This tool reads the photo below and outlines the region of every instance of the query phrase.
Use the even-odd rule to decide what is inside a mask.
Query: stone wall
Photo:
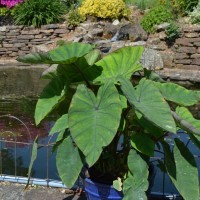
[[[5,58],[10,57],[15,58],[15,57],[29,53],[32,50],[33,46],[43,44],[48,42],[49,43],[53,42],[53,40],[61,38],[64,38],[69,32],[69,31],[65,25],[60,24],[54,24],[50,25],[45,25],[43,26],[39,29],[34,29],[33,27],[13,26],[1,26],[0,29],[0,58]]]
[[[175,68],[187,70],[200,70],[200,25],[182,25],[181,29],[181,33],[179,38],[175,40],[174,44],[171,45],[173,46],[168,46],[167,41],[167,37],[164,30],[163,29],[159,30],[158,28],[158,32],[152,35],[150,35],[147,41],[147,46],[158,51],[159,51],[162,56],[164,63],[164,68]]]

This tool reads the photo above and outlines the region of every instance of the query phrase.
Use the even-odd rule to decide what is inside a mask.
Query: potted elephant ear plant
[[[86,180],[85,185],[88,199],[122,199],[126,200],[147,199],[147,191],[149,187],[149,158],[154,155],[155,144],[164,150],[165,160],[162,164],[174,184],[185,200],[199,199],[199,187],[198,172],[194,157],[181,140],[174,138],[174,146],[172,150],[165,139],[169,133],[176,134],[178,129],[184,129],[192,141],[200,148],[200,122],[194,118],[187,107],[197,104],[200,99],[199,92],[188,90],[174,83],[166,82],[153,72],[142,68],[139,62],[144,49],[142,46],[130,46],[121,48],[103,57],[100,56],[100,52],[93,45],[81,43],[70,43],[45,53],[33,53],[17,58],[21,62],[37,64],[56,64],[43,74],[49,81],[41,94],[37,103],[35,113],[35,121],[37,125],[50,114],[55,113],[59,116],[49,134],[58,133],[56,147],[56,163],[59,174],[65,185],[69,188],[73,186],[79,175],[83,166],[88,165],[90,178]],[[132,78],[135,73],[144,74],[136,79]],[[104,184],[110,185],[105,189],[101,189]]]

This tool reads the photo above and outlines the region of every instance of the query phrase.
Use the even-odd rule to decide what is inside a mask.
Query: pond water
[[[32,145],[31,145],[37,135],[39,137],[38,141],[39,145],[38,150],[38,156],[33,166],[33,172],[32,177],[36,178],[60,180],[56,167],[55,162],[55,154],[51,152],[52,148],[52,143],[55,143],[56,135],[49,137],[48,133],[53,124],[53,120],[45,121],[38,127],[36,127],[33,119],[33,115],[36,101],[36,99],[30,98],[21,98],[23,99],[9,100],[0,100],[0,139],[6,141],[0,143],[1,156],[0,165],[1,174],[16,175],[23,176],[27,176],[28,168],[30,160],[31,149]],[[152,194],[159,195],[165,193],[178,195],[178,192],[172,184],[168,176],[164,173],[156,166],[158,162],[153,162],[155,175],[154,182],[152,189]],[[180,137],[183,142],[188,143],[188,146],[192,152],[196,157],[197,165],[200,166],[200,152],[193,143],[188,141],[187,134],[181,133],[175,137]],[[163,157],[163,154],[158,152],[154,154],[156,158],[152,158],[152,161]],[[168,137],[168,142],[171,143],[171,138],[175,136]]]

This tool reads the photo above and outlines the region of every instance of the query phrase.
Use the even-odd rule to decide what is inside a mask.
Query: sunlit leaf
[[[134,88],[129,80],[122,78],[120,78],[121,87],[124,94],[133,107],[133,108],[142,113],[143,116],[153,123],[167,131],[171,132],[176,133],[176,125],[172,116],[170,108],[166,101],[164,99],[159,90],[153,83],[153,82],[144,78],[140,81],[138,85]]]
[[[95,64],[97,66],[102,67],[102,74],[94,81],[104,83],[108,81],[112,81],[113,83],[117,83],[118,81],[118,77],[122,76],[129,79],[132,75],[133,73],[142,69],[141,65],[139,63],[140,58],[143,52],[144,48],[140,46],[135,47],[127,46],[129,47],[124,47],[118,50],[113,52],[106,56]]]
[[[54,133],[58,133],[68,128],[68,114],[65,114],[63,115],[56,121],[54,125],[51,129],[49,133],[49,135],[53,135]]]
[[[168,100],[176,103],[182,105],[186,106],[190,106],[195,104],[199,102],[200,100],[196,94],[195,91],[189,90],[181,86],[174,83],[163,83],[155,82],[157,83],[153,83],[157,86],[164,97],[164,98]]]
[[[102,148],[110,143],[114,137],[118,129],[122,110],[118,92],[114,85],[110,84],[105,85],[100,87],[97,96],[90,90],[84,85],[79,85],[75,94],[72,100],[69,111],[69,126],[71,134],[75,142],[80,149],[86,157],[87,161],[90,167],[96,162],[102,152]]]

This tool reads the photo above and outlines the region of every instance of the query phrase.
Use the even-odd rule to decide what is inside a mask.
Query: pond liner
[[[29,182],[29,185],[37,185],[50,187],[67,188],[61,181],[53,180],[48,180],[35,178],[31,178]],[[22,177],[6,175],[0,175],[0,181],[11,182],[16,183],[27,184],[28,180],[28,177]],[[76,186],[73,187],[76,188]]]

